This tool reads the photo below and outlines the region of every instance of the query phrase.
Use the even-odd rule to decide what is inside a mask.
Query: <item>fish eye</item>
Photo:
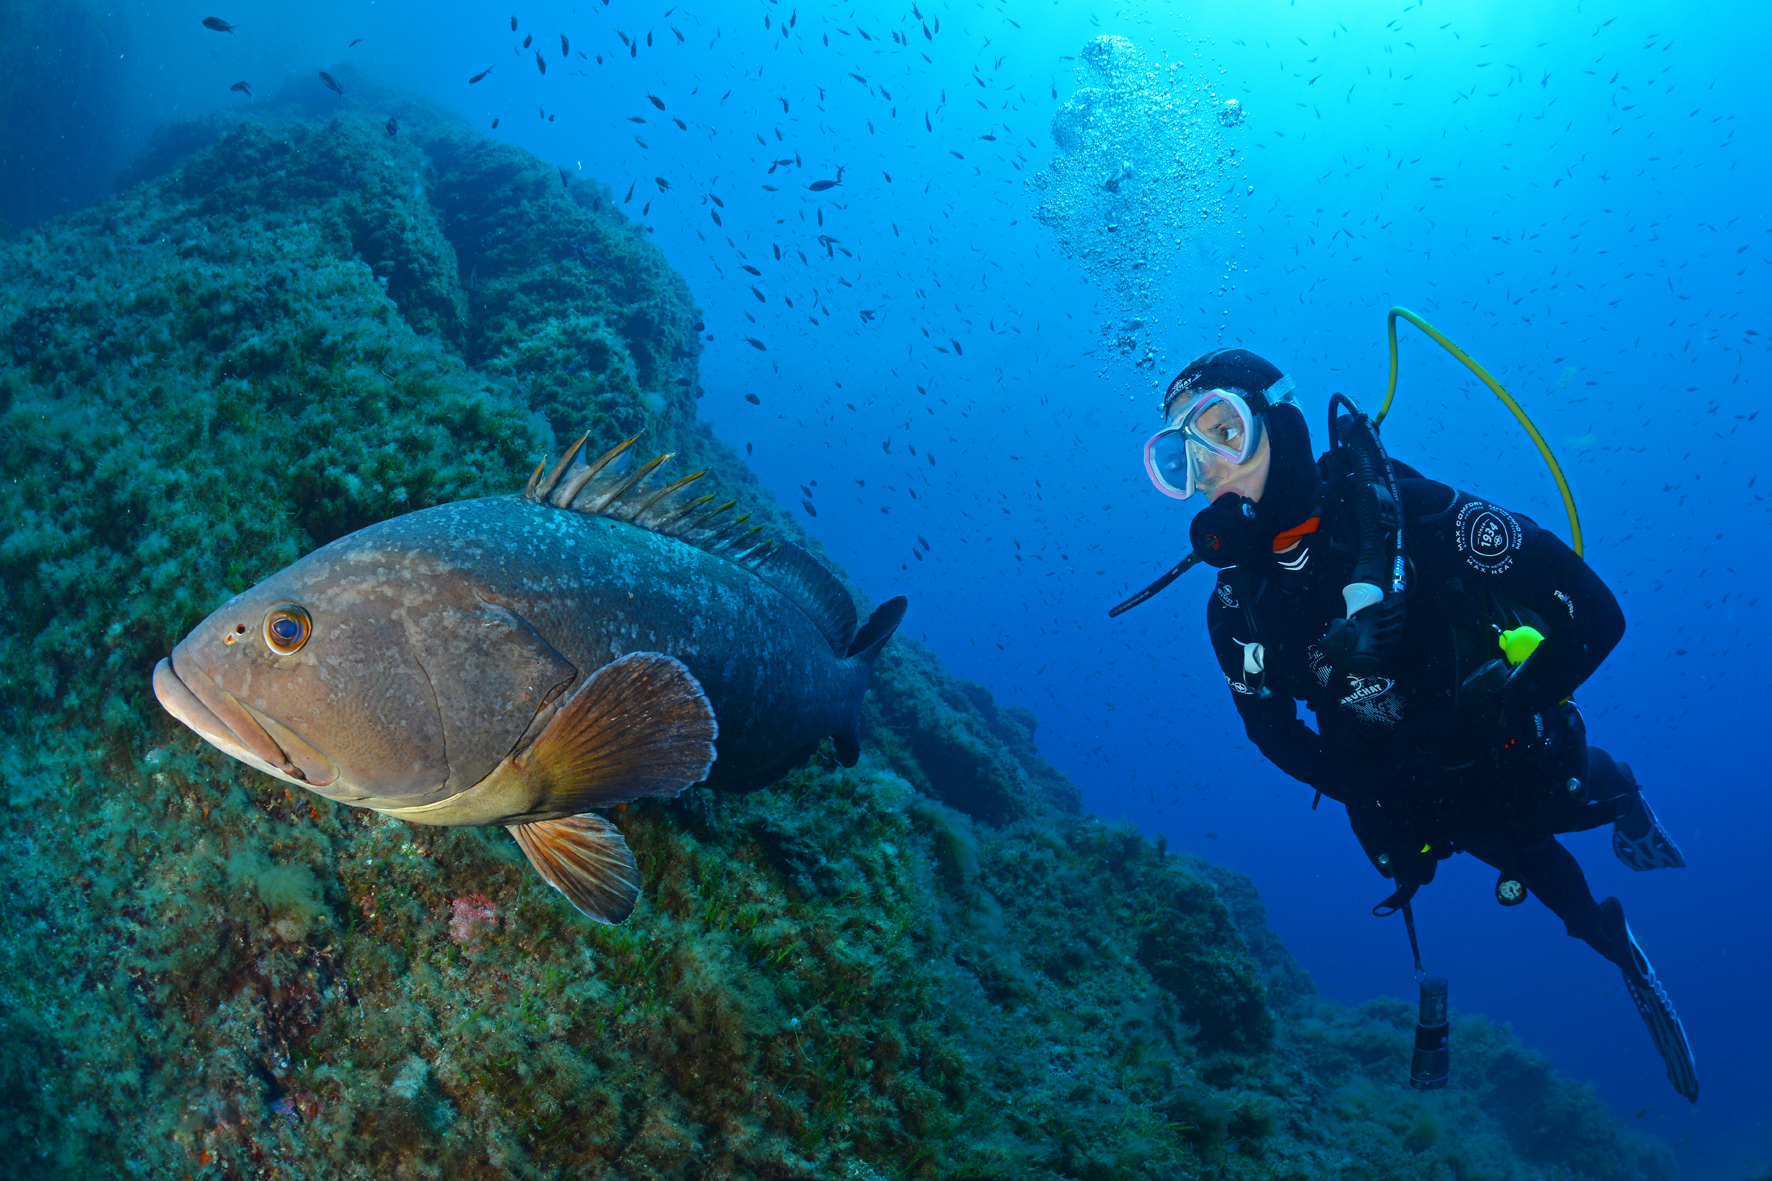
[[[307,611],[298,605],[282,604],[273,608],[266,614],[263,631],[266,644],[275,653],[283,656],[292,655],[304,645],[312,633],[312,621]]]

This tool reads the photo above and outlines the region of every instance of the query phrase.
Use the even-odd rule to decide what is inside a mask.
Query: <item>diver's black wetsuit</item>
[[[1349,511],[1332,502],[1323,525],[1289,553],[1222,570],[1208,608],[1209,634],[1251,741],[1278,767],[1347,807],[1353,829],[1375,864],[1401,884],[1431,881],[1437,860],[1465,850],[1523,883],[1565,922],[1568,932],[1620,964],[1628,951],[1602,932],[1600,913],[1578,864],[1552,835],[1612,823],[1638,788],[1604,751],[1587,746],[1578,712],[1560,705],[1598,666],[1623,635],[1624,619],[1615,598],[1590,568],[1561,541],[1526,518],[1424,478],[1398,464],[1411,578],[1404,629],[1380,676],[1356,677],[1333,672],[1317,645],[1330,623],[1346,613],[1342,594],[1357,548]],[[1538,628],[1545,640],[1497,699],[1460,701],[1459,685],[1477,666],[1499,655],[1494,631],[1525,623]],[[1299,720],[1295,698],[1314,710],[1318,733]]]

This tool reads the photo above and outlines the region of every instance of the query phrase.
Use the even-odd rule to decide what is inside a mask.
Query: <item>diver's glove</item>
[[[1269,538],[1263,537],[1263,529],[1258,520],[1255,501],[1231,492],[1220,497],[1196,514],[1190,526],[1190,538],[1194,551],[1201,560],[1214,567],[1221,568],[1243,564],[1259,556]]]

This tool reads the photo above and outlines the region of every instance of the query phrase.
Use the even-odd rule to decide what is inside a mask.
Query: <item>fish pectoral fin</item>
[[[589,814],[506,826],[541,877],[561,893],[580,911],[597,922],[619,924],[632,912],[639,892],[639,876],[635,858],[619,831],[602,817]]]
[[[714,712],[698,681],[680,661],[659,652],[630,653],[596,671],[560,709],[526,750],[506,760],[495,774],[519,775],[537,813],[571,813],[607,807],[642,797],[670,797],[705,778],[715,756],[714,743],[718,730]]]

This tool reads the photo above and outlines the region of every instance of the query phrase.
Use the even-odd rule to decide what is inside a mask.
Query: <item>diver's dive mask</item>
[[[1171,425],[1151,437],[1144,445],[1144,461],[1148,475],[1159,491],[1172,498],[1185,499],[1213,482],[1205,478],[1209,469],[1245,464],[1255,453],[1263,436],[1263,421],[1239,390],[1217,388],[1204,391],[1179,406],[1170,419]]]

